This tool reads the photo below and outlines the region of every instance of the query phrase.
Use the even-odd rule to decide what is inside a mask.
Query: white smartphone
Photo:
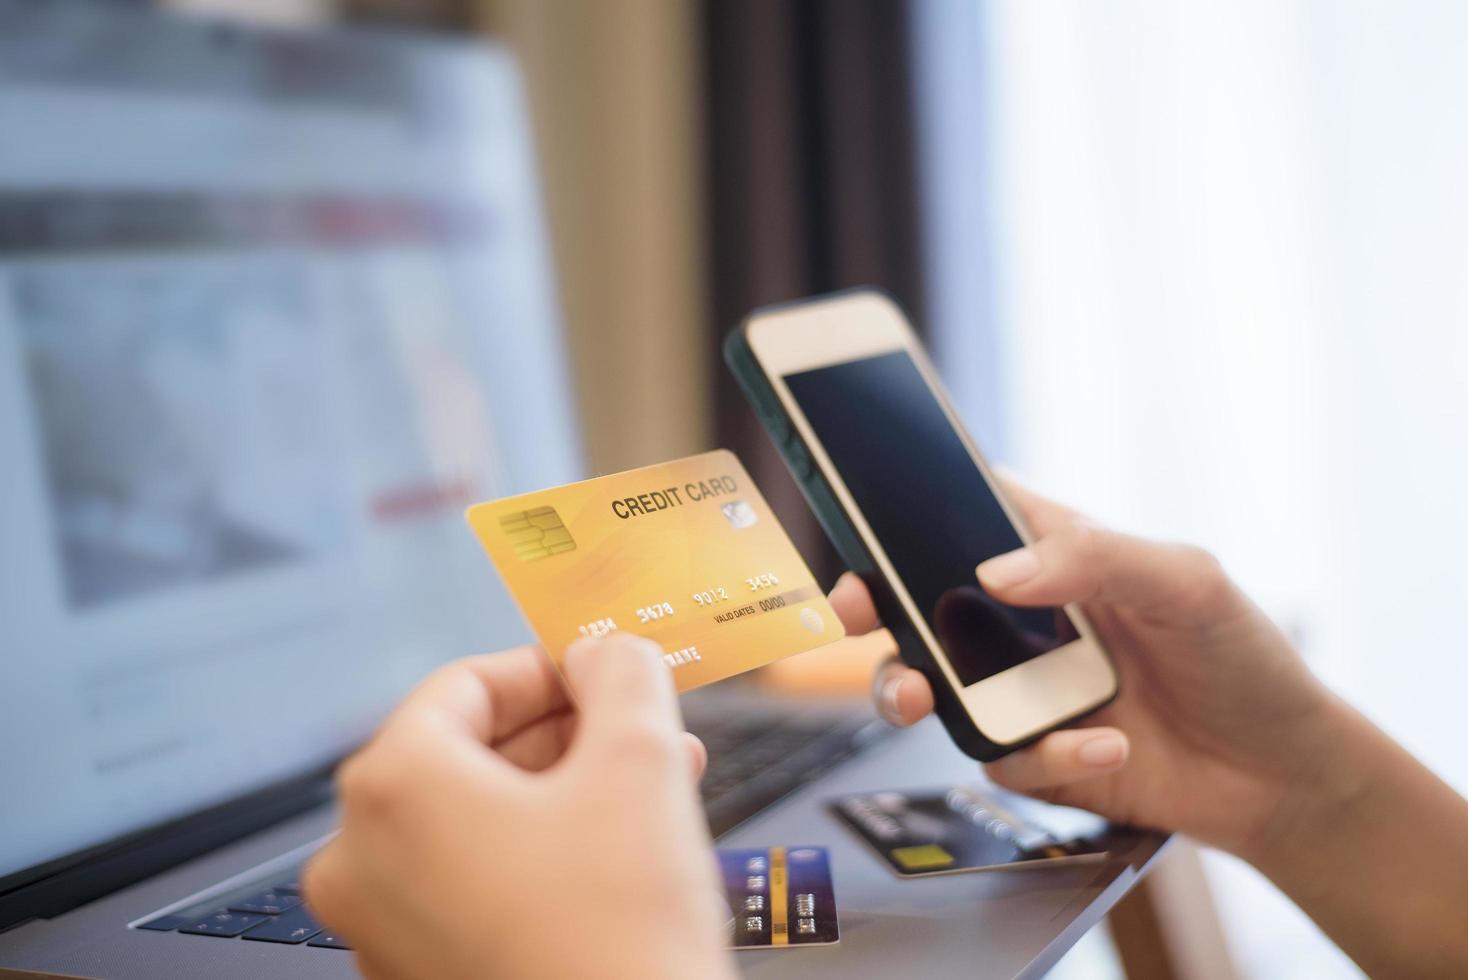
[[[758,311],[731,334],[724,347],[727,360],[843,559],[869,586],[884,624],[894,634],[904,661],[925,674],[933,689],[937,712],[958,747],[983,761],[998,758],[1107,703],[1117,694],[1117,677],[1104,648],[1079,608],[1020,608],[997,602],[978,585],[976,565],[1031,541],[1031,533],[998,486],[979,451],[959,420],[914,332],[895,303],[879,291],[859,290]]]

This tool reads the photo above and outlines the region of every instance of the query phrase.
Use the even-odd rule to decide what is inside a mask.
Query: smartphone
[[[755,312],[728,337],[724,349],[726,359],[845,563],[865,581],[905,663],[925,674],[933,689],[936,711],[958,748],[978,760],[994,760],[1107,703],[1117,694],[1117,676],[1102,645],[1079,608],[1020,608],[997,602],[978,585],[976,565],[1031,541],[1031,533],[1003,493],[954,410],[906,317],[890,298],[875,290],[857,290]]]

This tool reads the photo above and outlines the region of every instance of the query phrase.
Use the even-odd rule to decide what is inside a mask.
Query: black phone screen
[[[981,561],[1023,546],[1022,540],[909,354],[899,351],[792,374],[783,378],[911,596],[965,687],[1078,638],[1076,627],[1062,608],[1013,608],[991,598],[979,587],[974,570]]]

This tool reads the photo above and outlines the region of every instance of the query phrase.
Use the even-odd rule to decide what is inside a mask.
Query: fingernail
[[[898,704],[898,699],[902,682],[902,677],[893,677],[883,684],[880,701],[883,713],[891,721],[896,722],[901,720]]]
[[[992,558],[980,564],[977,569],[977,574],[984,587],[992,589],[1006,589],[1020,584],[1036,576],[1041,571],[1041,563],[1032,549],[1023,548],[1012,552]]]
[[[1090,767],[1103,768],[1115,767],[1125,760],[1127,752],[1127,741],[1123,736],[1116,734],[1105,734],[1088,740],[1080,745],[1077,751],[1077,758],[1082,764]]]

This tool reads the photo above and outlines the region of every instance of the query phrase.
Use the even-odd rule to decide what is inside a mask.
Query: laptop
[[[461,518],[467,503],[575,480],[585,475],[523,91],[512,60],[496,46],[358,30],[256,31],[103,0],[0,0],[0,692],[0,969],[103,977],[353,976],[347,945],[312,919],[296,876],[332,826],[330,773],[416,681],[445,660],[530,640],[515,608]],[[687,701],[688,724],[706,739],[714,761],[703,785],[711,829],[723,834],[879,738],[869,712],[814,708],[792,712],[733,691]]]

